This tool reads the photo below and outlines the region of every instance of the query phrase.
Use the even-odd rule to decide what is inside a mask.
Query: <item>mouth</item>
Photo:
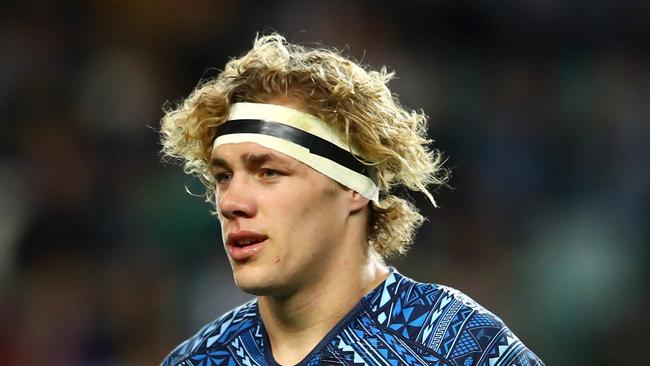
[[[229,234],[227,238],[227,245],[235,247],[244,247],[257,244],[267,239],[268,238],[264,235],[249,231],[240,231],[233,233]]]
[[[242,231],[228,234],[226,246],[231,258],[235,261],[246,261],[250,259],[259,252],[268,237],[258,233],[247,231]]]
[[[232,246],[241,247],[245,247],[250,245],[254,245],[264,240],[265,239],[246,239],[242,240],[231,243]]]

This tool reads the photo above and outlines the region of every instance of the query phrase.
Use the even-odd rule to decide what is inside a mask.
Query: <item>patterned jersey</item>
[[[388,366],[407,365],[465,366],[524,366],[543,365],[542,361],[521,342],[504,324],[500,319],[457,290],[441,285],[418,283],[391,269],[391,273],[383,283],[363,298],[351,312],[335,326],[315,348],[298,365],[384,365]],[[225,314],[206,326],[194,336],[180,345],[163,361],[162,366],[202,366],[217,365],[236,366],[277,365],[272,356],[267,335],[255,299]]]

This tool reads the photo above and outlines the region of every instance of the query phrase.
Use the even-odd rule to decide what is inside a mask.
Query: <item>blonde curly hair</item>
[[[386,86],[394,74],[383,68],[377,71],[364,67],[333,50],[321,48],[310,48],[288,43],[281,35],[273,34],[257,38],[252,49],[242,57],[230,60],[217,77],[201,82],[188,98],[176,106],[166,105],[161,128],[162,151],[165,156],[182,160],[185,173],[197,176],[206,187],[205,199],[214,204],[214,180],[209,171],[212,143],[218,126],[226,121],[231,104],[238,102],[254,102],[263,103],[274,98],[287,98],[298,101],[308,112],[326,121],[341,133],[347,143],[355,146],[374,168],[376,182],[382,193],[379,203],[369,202],[368,239],[370,247],[383,258],[405,253],[412,242],[415,230],[424,220],[413,204],[390,193],[391,188],[402,185],[425,194],[435,207],[435,201],[427,189],[431,185],[443,185],[449,176],[442,166],[441,153],[429,148],[430,141],[426,136],[427,116],[422,112],[406,111]]]

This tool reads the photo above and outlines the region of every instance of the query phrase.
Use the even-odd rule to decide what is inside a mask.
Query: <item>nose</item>
[[[220,187],[216,193],[217,204],[220,214],[228,220],[234,220],[238,218],[249,218],[254,216],[256,212],[256,204],[252,191],[248,185],[247,179],[245,175],[236,175],[231,178],[226,187]]]

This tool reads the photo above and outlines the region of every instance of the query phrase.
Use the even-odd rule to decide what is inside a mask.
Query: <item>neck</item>
[[[366,260],[353,265],[349,260],[344,260],[336,271],[329,271],[315,283],[306,288],[289,296],[280,298],[267,296],[260,296],[258,301],[260,313],[265,325],[273,351],[273,355],[276,361],[281,364],[296,364],[306,356],[345,315],[350,312],[363,297],[382,282],[389,273],[387,267],[373,256],[366,256]]]

